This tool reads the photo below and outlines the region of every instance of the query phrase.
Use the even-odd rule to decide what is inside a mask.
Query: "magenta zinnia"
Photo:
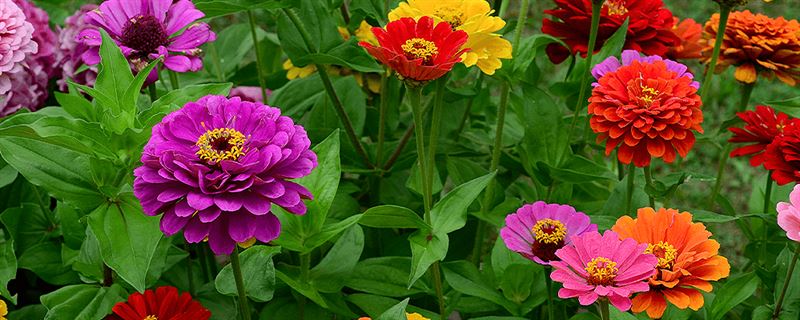
[[[571,244],[557,251],[556,256],[562,261],[554,261],[550,263],[555,269],[550,276],[552,280],[562,283],[563,287],[559,290],[558,295],[561,299],[577,297],[580,305],[589,305],[601,298],[607,298],[611,304],[622,311],[627,311],[631,306],[630,296],[635,293],[649,291],[649,285],[647,281],[655,272],[655,268],[658,264],[658,259],[655,255],[644,253],[648,246],[630,238],[620,241],[618,234],[612,231],[607,231],[602,235],[596,232],[588,232],[572,238]]]
[[[141,202],[145,213],[149,215],[163,214],[160,227],[168,237],[183,229],[185,239],[192,244],[207,239],[212,250],[218,254],[231,254],[236,244],[253,239],[268,243],[280,234],[280,222],[271,211],[271,206],[275,204],[294,214],[303,214],[307,211],[303,200],[313,197],[305,187],[288,180],[307,176],[317,164],[316,154],[309,149],[310,143],[304,128],[295,124],[290,118],[280,115],[280,110],[260,103],[247,102],[235,97],[230,99],[220,96],[207,96],[168,115],[152,129],[152,136],[144,149],[141,159],[143,165],[135,170],[134,193]]]
[[[215,33],[211,31],[208,24],[196,21],[205,16],[188,0],[179,0],[175,2],[171,0],[109,0],[102,3],[98,10],[87,13],[86,22],[98,28],[104,29],[119,46],[137,72],[145,68],[149,62],[158,58],[163,58],[164,67],[175,72],[199,71],[202,67],[201,50],[198,46],[216,39]],[[91,66],[100,63],[99,48],[101,41],[99,29],[86,29],[79,34],[81,41],[92,48],[82,55],[83,61]],[[149,77],[150,82],[158,78],[155,70]]]
[[[525,205],[512,214],[505,218],[506,225],[501,229],[500,234],[505,244],[508,248],[537,263],[547,265],[554,260],[558,260],[554,252],[569,244],[572,237],[587,232],[597,232],[597,226],[590,223],[590,218],[585,214],[568,205],[550,204],[540,201]]]

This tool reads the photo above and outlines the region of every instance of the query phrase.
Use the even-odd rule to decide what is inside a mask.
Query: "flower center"
[[[236,160],[245,153],[243,146],[247,138],[240,132],[231,128],[216,128],[218,129],[208,130],[197,139],[196,146],[200,147],[196,154],[201,160],[205,160],[212,163],[218,163],[224,160]],[[205,128],[205,123],[200,124]]]
[[[628,10],[625,6],[625,0],[607,0],[604,2],[604,6],[607,7],[609,16],[610,15],[623,15],[629,12],[628,11]]]
[[[641,84],[640,87],[640,92],[639,99],[648,106],[658,99],[660,92],[657,90],[648,86]]]
[[[140,15],[130,19],[125,25],[122,32],[121,39],[122,44],[132,49],[136,50],[139,56],[144,57],[151,53],[157,52],[158,47],[167,44],[168,36],[161,22],[153,16],[147,15]]]
[[[143,320],[158,320],[158,318],[154,315],[150,315],[146,316]]]
[[[663,269],[671,269],[677,256],[677,250],[673,246],[668,243],[661,241],[655,244],[649,244],[645,252],[651,254],[655,255],[658,259],[658,263],[657,267]]]
[[[443,6],[438,8],[434,10],[434,15],[439,18],[449,23],[454,30],[463,24],[463,13],[456,9],[451,7],[447,7]]]
[[[430,64],[432,61],[434,56],[438,55],[438,48],[434,42],[430,41],[420,38],[412,38],[407,40],[401,47],[404,51],[407,58],[413,60],[419,59],[423,59],[424,64]]]
[[[542,219],[537,222],[532,229],[536,241],[542,243],[555,244],[563,241],[566,235],[566,229],[564,225],[559,221],[551,219]]]
[[[609,285],[613,284],[613,281],[617,275],[618,270],[616,262],[604,257],[595,257],[587,265],[585,269],[589,276],[587,280],[590,285]]]

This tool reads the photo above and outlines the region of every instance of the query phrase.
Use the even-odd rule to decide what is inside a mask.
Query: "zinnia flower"
[[[671,47],[679,46],[681,41],[672,30],[674,23],[672,13],[666,8],[661,0],[606,0],[603,4],[595,50],[599,51],[603,43],[615,33],[628,18],[630,20],[624,48],[636,50],[648,55],[665,55]],[[559,44],[549,44],[546,50],[550,60],[556,63],[562,63],[569,55],[579,53],[585,57],[587,52],[591,26],[592,6],[592,0],[554,0],[557,8],[543,11],[559,19],[558,21],[545,18],[543,22],[542,31],[563,41],[568,45],[568,49]]]
[[[623,312],[631,308],[630,296],[635,293],[650,290],[646,281],[655,273],[655,268],[658,263],[657,257],[644,251],[648,248],[646,244],[639,244],[633,239],[620,240],[617,233],[609,230],[602,235],[596,232],[588,232],[581,235],[572,237],[571,244],[557,251],[556,256],[561,260],[550,262],[555,269],[550,276],[552,280],[562,283],[563,287],[558,291],[558,296],[563,299],[577,297],[580,305],[589,305],[593,303],[599,298],[603,297],[608,299],[610,303]]]
[[[358,43],[363,47],[373,56],[396,72],[401,79],[416,85],[421,85],[428,81],[435,80],[449,72],[455,64],[461,61],[461,56],[468,49],[461,49],[468,37],[466,32],[459,30],[453,31],[447,22],[440,22],[434,26],[434,20],[430,17],[425,16],[416,21],[411,18],[404,18],[388,23],[385,29],[379,28],[372,29],[380,45],[376,46],[364,41]]]
[[[239,86],[231,89],[229,96],[232,97],[239,97],[243,101],[253,102],[264,103],[265,99],[263,95],[262,91],[260,87],[250,86]],[[268,97],[271,93],[271,90],[266,90]]]
[[[686,60],[693,59],[698,59],[702,57],[702,51],[707,44],[707,40],[702,39],[703,26],[692,19],[679,20],[678,18],[674,18],[674,23],[673,32],[680,38],[681,42],[678,46],[670,47],[665,57],[675,60],[680,59]]]
[[[443,21],[449,23],[452,28],[466,32],[468,36],[466,43],[461,47],[468,50],[461,57],[463,63],[468,67],[475,65],[484,73],[490,75],[494,74],[496,70],[502,67],[502,59],[512,59],[512,44],[497,33],[505,26],[505,22],[499,17],[490,15],[494,12],[486,0],[440,0],[436,1],[422,0],[409,0],[405,2],[401,2],[398,7],[389,12],[389,19],[393,21],[406,17],[418,19],[424,16],[432,17],[436,23]]]
[[[6,302],[4,300],[0,300],[0,320],[6,320],[8,319],[4,316],[7,316],[8,312],[8,310]]]
[[[787,84],[792,86],[796,84],[800,78],[800,23],[796,20],[787,20],[782,17],[774,19],[762,14],[753,14],[748,10],[738,12],[731,12],[728,20],[723,42],[721,48],[719,61],[714,71],[721,72],[731,65],[735,67],[735,79],[744,83],[755,83],[758,73],[769,78],[774,76]],[[717,34],[719,19],[719,14],[714,14],[705,26],[704,36],[709,39],[714,39]],[[704,62],[709,63],[713,49],[710,45],[704,49]]]
[[[86,22],[96,27],[106,30],[131,63],[135,71],[142,71],[152,60],[163,58],[164,67],[175,72],[199,71],[202,67],[201,50],[198,46],[216,39],[215,33],[211,31],[208,24],[196,21],[206,15],[197,9],[190,0],[179,0],[173,3],[173,0],[107,0],[100,5],[99,9],[86,14]],[[98,29],[87,29],[79,33],[82,42],[92,48],[81,56],[86,64],[95,65],[100,62],[99,49],[102,39]],[[155,69],[147,79],[152,82],[158,77]]]
[[[800,130],[796,126],[784,127],[783,134],[777,135],[771,143],[766,147],[763,158],[764,160],[764,167],[772,172],[771,175],[773,180],[780,185],[784,185],[792,182],[796,182],[800,181]]]
[[[589,101],[588,112],[591,117],[590,124],[593,131],[598,134],[597,142],[606,142],[606,156],[619,146],[617,156],[622,163],[628,164],[632,162],[640,168],[649,165],[652,157],[660,158],[669,163],[675,160],[676,152],[685,158],[695,142],[694,131],[703,132],[702,126],[703,116],[700,108],[702,103],[697,91],[699,86],[685,65],[656,56],[642,57],[636,51],[624,51],[621,62],[612,56],[593,68],[592,73],[598,80]]]
[[[649,279],[650,291],[636,295],[633,299],[632,312],[646,311],[650,318],[657,319],[662,317],[668,302],[681,309],[691,308],[696,311],[705,304],[703,296],[698,290],[709,292],[713,289],[709,281],[716,281],[729,276],[730,268],[728,260],[718,254],[719,242],[709,239],[711,234],[702,223],[692,223],[692,215],[688,212],[679,212],[674,209],[663,209],[642,208],[638,210],[636,219],[626,216],[619,218],[612,230],[618,233],[621,239],[632,239],[647,246],[646,252],[654,255],[659,259],[655,274]]]
[[[765,151],[768,145],[773,142],[778,135],[782,134],[787,127],[795,127],[800,126],[800,120],[791,118],[787,114],[780,112],[776,113],[774,109],[768,106],[757,106],[755,111],[738,112],[737,116],[746,123],[742,128],[734,127],[727,129],[735,135],[727,141],[734,143],[753,143],[733,150],[730,155],[731,157],[750,156],[750,165],[754,167],[761,165],[765,162]]]
[[[85,66],[82,59],[83,54],[91,48],[81,41],[78,35],[86,29],[94,28],[84,21],[86,13],[96,10],[99,7],[93,3],[84,5],[70,17],[66,18],[64,26],[58,30],[59,48],[62,56],[60,64],[61,70],[61,76],[57,83],[60,91],[66,91],[68,87],[67,83],[70,81],[83,85],[93,87],[97,76],[98,69],[97,65]]]
[[[143,294],[135,292],[129,296],[127,301],[118,303],[113,308],[113,314],[106,317],[106,320],[208,320],[211,316],[211,312],[205,308],[198,302],[192,299],[191,295],[185,292],[180,295],[177,288],[170,286],[165,286],[152,290],[146,290]]]
[[[418,313],[406,313],[407,320],[430,320],[430,319],[425,317]],[[357,320],[373,320],[369,317],[361,317]]]
[[[597,226],[590,223],[590,218],[582,212],[577,212],[571,205],[549,204],[539,201],[532,204],[525,205],[512,214],[508,215],[505,219],[506,223],[499,233],[508,248],[537,263],[545,265],[549,265],[551,261],[556,260],[555,252],[568,244],[572,237],[587,232],[597,232]]]
[[[19,72],[22,68],[22,63],[27,56],[35,54],[38,50],[38,45],[33,39],[34,27],[26,18],[24,13],[12,0],[0,0],[0,38],[0,94],[4,95],[12,88],[11,79],[13,74]],[[9,98],[3,96],[0,100]],[[0,112],[4,111],[0,108]]]
[[[135,170],[134,193],[141,202],[145,213],[149,215],[163,214],[160,228],[168,237],[183,229],[185,239],[192,244],[207,239],[212,250],[217,254],[230,254],[237,244],[255,237],[258,241],[269,242],[280,234],[280,223],[271,211],[271,205],[277,205],[294,214],[303,214],[307,211],[303,200],[312,197],[306,188],[288,180],[307,176],[317,164],[314,152],[309,150],[310,142],[303,127],[295,124],[290,118],[280,115],[280,110],[260,103],[245,102],[235,97],[230,99],[220,96],[206,96],[168,115],[152,129],[152,136],[144,149],[141,159],[143,165]]]
[[[776,209],[778,213],[777,222],[780,227],[786,232],[788,238],[796,242],[800,242],[800,185],[796,185],[790,194],[790,203],[784,202],[778,202]]]

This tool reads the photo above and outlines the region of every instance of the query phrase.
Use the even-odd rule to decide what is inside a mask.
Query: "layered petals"
[[[733,150],[730,155],[731,157],[750,156],[750,165],[756,167],[762,165],[765,161],[765,151],[768,145],[786,130],[793,130],[800,125],[800,120],[791,117],[784,113],[775,111],[772,107],[766,106],[757,106],[755,111],[750,111],[738,112],[737,115],[745,124],[742,128],[734,127],[727,129],[735,135],[728,141],[734,143],[749,143],[749,144]]]
[[[779,202],[776,207],[778,213],[777,222],[780,227],[786,232],[788,238],[793,241],[800,242],[800,185],[796,185],[793,189],[790,195],[790,202]]]
[[[118,303],[113,308],[113,313],[105,318],[107,320],[131,320],[154,319],[177,320],[208,320],[211,316],[211,312],[193,299],[189,293],[179,293],[177,288],[170,286],[165,286],[152,290],[147,290],[143,293],[135,292],[129,296],[127,301]]]
[[[34,26],[31,22],[26,19],[25,13],[13,0],[0,0],[0,36],[0,69],[0,95],[4,95],[0,100],[4,105],[8,99],[7,94],[13,88],[12,81],[15,77],[15,74],[23,71],[24,61],[38,52],[38,44],[33,38],[35,33]],[[4,107],[0,107],[0,116],[13,112],[6,111]]]

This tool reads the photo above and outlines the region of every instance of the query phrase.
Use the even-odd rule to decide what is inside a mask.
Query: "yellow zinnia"
[[[1,300],[0,301],[0,320],[6,320],[6,317],[5,317],[8,313],[8,309],[5,301]]]
[[[407,0],[389,13],[389,19],[393,21],[405,17],[410,17],[417,19],[423,16],[432,16],[436,22],[444,21],[450,23],[454,29],[465,31],[469,37],[463,47],[471,49],[461,57],[464,64],[469,67],[475,65],[485,73],[491,75],[503,65],[500,59],[512,59],[512,44],[495,32],[503,28],[506,24],[501,18],[490,15],[494,12],[486,0]]]
[[[283,69],[287,71],[287,76],[286,74],[287,79],[292,80],[298,78],[303,78],[307,77],[316,72],[316,67],[312,64],[308,64],[307,66],[301,67],[294,66],[291,60],[286,60],[283,64]]]

